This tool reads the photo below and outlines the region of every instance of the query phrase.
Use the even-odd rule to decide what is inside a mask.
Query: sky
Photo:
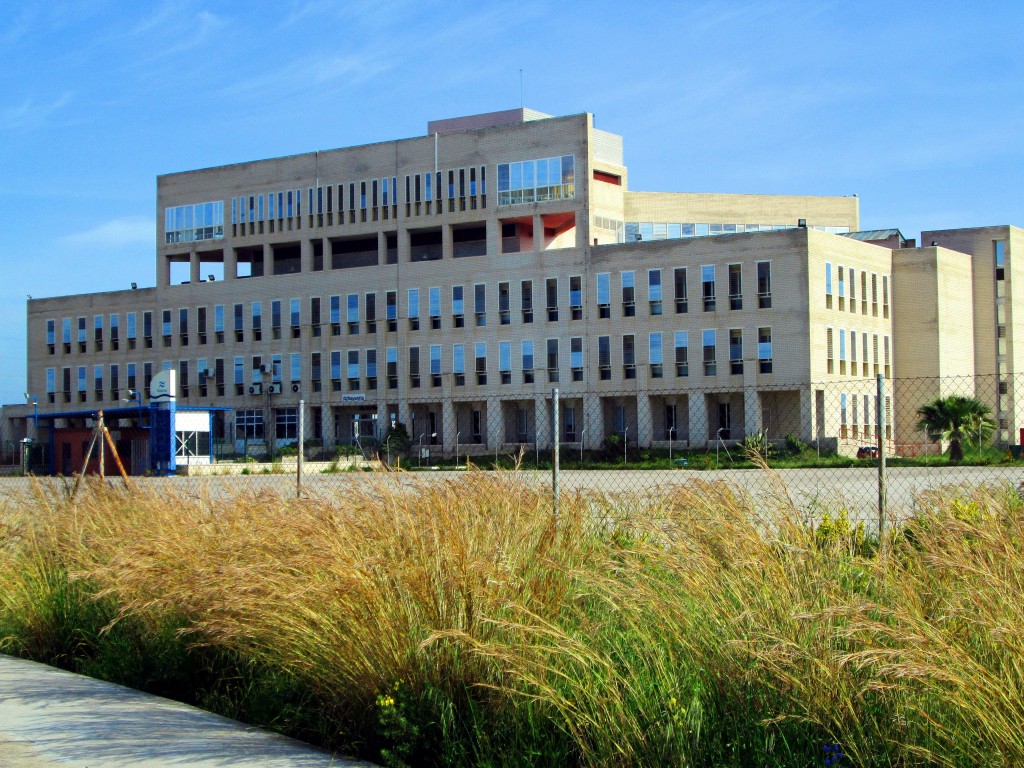
[[[1014,2],[849,2],[761,0],[750,2],[578,2],[423,0],[279,0],[273,3],[187,0],[0,2],[0,403],[22,402],[25,385],[25,299],[155,284],[155,180],[158,174],[426,134],[426,121],[521,106],[557,115],[592,112],[598,127],[623,135],[632,190],[859,196],[862,229],[898,227],[910,238],[927,229],[1024,223],[1024,7]]]

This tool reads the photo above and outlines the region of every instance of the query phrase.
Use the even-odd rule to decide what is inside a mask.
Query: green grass
[[[1024,511],[1017,494],[1005,488],[924,495],[919,516],[880,543],[836,509],[811,529],[779,484],[777,506],[768,519],[754,517],[749,501],[718,482],[662,487],[657,497],[607,499],[565,493],[557,526],[550,517],[550,497],[512,475],[468,472],[453,482],[425,484],[363,483],[335,500],[304,501],[265,495],[222,500],[87,489],[74,501],[37,498],[6,501],[0,517],[0,643],[9,652],[176,698],[388,765],[583,766],[819,766],[830,746],[843,750],[845,765],[998,766],[1024,764],[1024,579]]]

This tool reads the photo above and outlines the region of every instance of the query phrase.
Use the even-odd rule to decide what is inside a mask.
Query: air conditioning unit
[[[300,383],[296,382],[291,384],[291,391],[294,393],[298,393],[301,391],[301,387]]]
[[[248,387],[248,395],[258,395],[262,394],[262,384],[253,384]]]
[[[205,377],[208,378],[215,378],[216,373],[214,369],[206,369],[204,372]]]
[[[268,385],[268,393],[272,395],[277,394],[282,394],[282,385],[278,383]]]

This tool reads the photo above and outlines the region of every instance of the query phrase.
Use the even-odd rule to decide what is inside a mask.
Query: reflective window
[[[165,208],[165,244],[180,243],[224,238],[223,218],[224,214],[224,201],[213,201],[196,204]],[[261,219],[262,217],[262,197],[261,199]],[[233,218],[235,217],[233,204]]]
[[[574,198],[574,160],[573,155],[517,162],[498,165],[498,205],[504,205]]]

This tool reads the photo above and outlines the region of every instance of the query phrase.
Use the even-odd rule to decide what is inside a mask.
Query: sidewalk
[[[329,753],[306,744],[159,697],[16,658],[0,655],[0,764],[6,768],[44,768],[51,765],[66,768],[176,767],[227,768],[258,766],[262,768],[370,768],[369,763],[333,758]]]

